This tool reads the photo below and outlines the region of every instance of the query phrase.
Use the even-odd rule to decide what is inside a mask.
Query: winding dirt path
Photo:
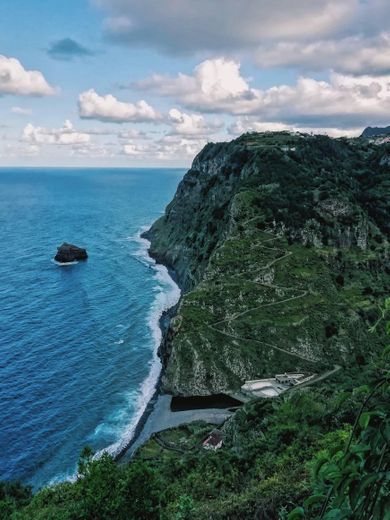
[[[230,338],[241,341],[248,341],[267,346],[291,356],[296,357],[310,363],[318,361],[317,359],[310,359],[306,357],[279,347],[277,345],[268,343],[257,339],[240,336],[229,333],[218,328],[215,326],[227,323],[228,325],[232,322],[245,315],[265,307],[275,306],[295,300],[303,298],[309,293],[306,289],[301,294],[274,302],[265,303],[238,313],[231,317],[207,325],[211,330]],[[275,251],[283,251],[283,255],[269,262],[264,266],[257,268],[261,271],[267,270],[277,263],[294,254],[290,251],[286,251],[279,248],[271,248]],[[253,281],[251,283],[275,289],[288,290],[294,290],[294,288],[283,288],[279,286],[271,284],[267,284],[260,282]],[[259,245],[271,249],[266,246],[263,246],[264,242],[268,242],[272,240],[276,240],[279,237],[272,237],[261,242]],[[251,219],[244,224],[250,223]]]

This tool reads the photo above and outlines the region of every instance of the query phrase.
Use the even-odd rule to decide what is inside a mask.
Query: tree
[[[337,451],[328,459],[324,458],[318,462],[315,473],[314,492],[305,502],[303,507],[296,508],[288,515],[288,520],[294,520],[298,518],[369,520],[390,520],[390,351],[390,344],[372,367],[372,378],[369,384],[358,387],[354,393],[364,396],[348,441],[344,451]],[[390,311],[390,298],[386,298],[379,321],[371,328],[372,332],[385,320]],[[390,336],[390,322],[386,322],[386,328]]]

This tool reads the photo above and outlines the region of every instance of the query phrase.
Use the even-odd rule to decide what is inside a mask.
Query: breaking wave
[[[161,364],[158,354],[158,349],[162,339],[162,331],[160,325],[160,320],[164,313],[178,303],[181,292],[179,287],[171,277],[166,267],[160,264],[157,264],[155,260],[149,256],[148,251],[151,243],[140,236],[149,227],[144,227],[134,236],[128,239],[138,244],[140,248],[133,255],[136,259],[154,271],[154,278],[157,283],[156,292],[147,320],[148,326],[151,332],[153,343],[153,356],[149,364],[149,371],[148,375],[138,390],[136,400],[136,411],[131,421],[121,435],[118,441],[103,449],[96,453],[95,458],[99,458],[105,451],[113,456],[121,452],[130,442],[135,432],[138,423],[142,417],[150,400],[154,395],[161,370]]]

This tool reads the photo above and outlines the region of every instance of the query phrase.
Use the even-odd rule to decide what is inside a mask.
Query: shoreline
[[[153,412],[160,396],[165,395],[162,391],[162,378],[164,370],[164,363],[163,346],[165,343],[171,321],[176,314],[183,294],[183,289],[180,283],[177,275],[173,268],[166,265],[160,259],[151,254],[151,242],[147,235],[153,225],[143,228],[139,233],[139,240],[148,242],[146,253],[149,259],[153,260],[156,266],[163,266],[167,271],[168,275],[177,286],[180,292],[179,300],[173,305],[163,311],[158,321],[158,326],[161,331],[161,339],[156,351],[157,356],[159,359],[161,366],[157,380],[155,384],[154,391],[147,404],[143,412],[137,422],[131,436],[126,443],[121,446],[117,453],[113,454],[113,458],[117,463],[126,455],[139,438],[149,418]]]
[[[120,462],[127,453],[136,442],[140,436],[150,416],[153,412],[160,396],[167,395],[162,392],[161,384],[164,367],[161,361],[160,351],[165,339],[169,328],[170,322],[176,314],[181,298],[181,295],[179,300],[175,305],[164,311],[159,320],[159,324],[162,334],[160,345],[158,347],[157,354],[160,359],[161,365],[161,369],[155,386],[155,390],[152,396],[148,402],[145,409],[136,425],[132,436],[129,440],[127,444],[122,447],[117,454],[113,457],[116,462]],[[177,285],[182,292],[182,290],[173,271],[165,266],[168,270],[168,274]],[[164,264],[156,261],[156,263]]]
[[[129,462],[138,448],[150,438],[153,434],[166,429],[175,427],[195,421],[200,420],[216,425],[224,423],[232,414],[235,406],[244,404],[226,395],[218,394],[220,399],[228,399],[222,407],[218,400],[218,396],[200,396],[199,399],[206,399],[202,406],[192,406],[188,404],[184,409],[176,406],[177,410],[172,410],[172,395],[164,392],[162,388],[162,379],[168,357],[165,346],[167,341],[171,320],[177,315],[177,311],[183,296],[183,287],[175,270],[170,266],[164,263],[162,256],[151,254],[151,242],[147,235],[150,228],[140,234],[140,238],[145,239],[150,243],[146,254],[158,265],[165,267],[169,276],[180,290],[180,297],[174,305],[163,311],[158,323],[161,331],[161,339],[157,349],[157,355],[161,363],[161,367],[154,391],[135,427],[132,435],[126,444],[122,445],[120,449],[113,457],[116,462],[121,463]],[[205,402],[211,397],[212,405]],[[189,396],[188,400],[194,399]]]
[[[171,409],[171,395],[164,393],[160,393],[153,405],[153,408],[143,424],[137,437],[133,441],[126,451],[122,455],[118,462],[124,464],[129,463],[139,448],[157,433],[168,429],[175,428],[197,421],[202,421],[214,426],[223,424],[234,412],[234,410],[225,408],[209,408],[191,409],[173,412]]]

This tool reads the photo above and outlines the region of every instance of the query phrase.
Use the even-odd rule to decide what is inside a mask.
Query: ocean
[[[0,480],[18,480],[31,485],[36,489],[74,476],[79,455],[84,446],[89,445],[96,453],[107,450],[114,455],[127,443],[154,390],[161,367],[156,353],[161,337],[159,321],[162,312],[178,301],[180,291],[163,266],[158,266],[147,254],[147,241],[140,238],[140,233],[162,214],[185,170],[177,169],[96,169],[0,168],[0,227],[1,249],[0,274]],[[57,248],[65,240],[87,249],[89,256],[87,261],[65,266],[57,265],[53,260]]]

